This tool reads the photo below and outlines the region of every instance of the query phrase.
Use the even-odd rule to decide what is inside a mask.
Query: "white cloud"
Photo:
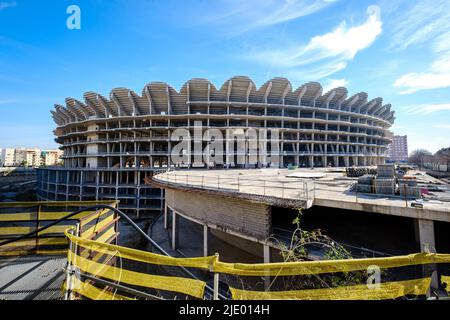
[[[324,87],[323,92],[327,92],[333,89],[340,87],[346,87],[349,83],[349,81],[345,79],[328,79]]]
[[[330,75],[346,68],[349,61],[353,60],[357,53],[364,49],[369,48],[382,32],[382,22],[380,18],[380,12],[379,8],[375,6],[370,6],[367,11],[369,15],[368,19],[362,24],[357,26],[348,27],[346,21],[343,22],[331,32],[311,38],[308,44],[284,49],[277,49],[266,51],[253,53],[248,58],[259,62],[266,65],[269,64],[274,67],[287,68],[303,67],[301,73],[312,79],[319,79]],[[298,72],[297,71],[288,71],[292,74]]]
[[[402,131],[408,128],[406,126],[398,125],[395,124],[389,129],[395,133],[399,133],[399,131]]]
[[[402,76],[395,81],[394,86],[402,90],[399,92],[403,94],[408,94],[423,90],[443,88],[450,87],[450,30],[434,39],[432,48],[435,54],[435,60],[426,72],[416,73],[409,73]]]
[[[447,129],[450,129],[450,124],[440,124],[435,126],[437,128]]]
[[[411,72],[403,75],[394,82],[394,87],[400,89],[400,94],[409,94],[424,90],[426,90],[450,87],[450,2],[447,0],[425,0],[416,4],[395,20],[397,23],[394,29],[395,34],[393,43],[392,45],[399,49],[405,49],[414,44],[430,42],[434,60],[432,64],[423,72]]]
[[[423,90],[436,89],[441,88],[450,87],[450,73],[440,73],[427,72],[423,73],[410,73],[402,76],[395,81],[394,86],[398,88],[402,89],[401,94],[409,94],[417,92]]]
[[[244,1],[240,0],[220,0],[215,3],[218,14],[209,12],[207,21],[217,23],[224,23],[230,28],[241,33],[254,29],[274,25],[296,19],[305,16],[313,14],[319,11],[333,3],[340,0],[248,0]]]
[[[414,3],[410,1],[406,1],[403,5],[395,10],[396,16],[390,22],[393,27],[393,41],[390,46],[400,50],[405,49],[414,44],[418,44],[427,42],[432,39],[449,30],[450,24],[450,2],[447,0],[422,0]],[[409,5],[408,9],[403,9]]]
[[[16,1],[6,2],[2,1],[4,2],[0,2],[0,11],[6,9],[10,8],[15,7],[17,6],[17,2]]]
[[[420,105],[413,105],[405,107],[404,108],[404,109],[407,114],[414,115],[427,115],[438,112],[445,111],[450,111],[450,104],[424,104]]]

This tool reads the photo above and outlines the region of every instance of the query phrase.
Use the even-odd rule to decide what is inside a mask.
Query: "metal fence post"
[[[408,207],[408,203],[407,196],[408,196],[407,191],[407,186],[405,182],[404,186],[405,200],[406,208]]]
[[[219,297],[219,274],[218,272],[214,272],[214,277],[213,294],[213,300],[219,300],[218,295]],[[219,260],[219,254],[217,253],[215,253],[216,261],[217,263]]]
[[[36,232],[39,229],[40,225],[40,219],[41,205],[38,205],[36,217]],[[35,246],[36,244],[36,254],[38,253],[39,249],[39,233],[36,233]]]
[[[66,269],[66,289],[64,298],[65,300],[69,300],[70,295],[71,297],[72,283],[72,272],[71,255],[73,254],[72,249],[73,251],[73,242],[71,239],[69,244],[68,259],[68,263]],[[73,236],[73,230],[72,230],[70,232]]]

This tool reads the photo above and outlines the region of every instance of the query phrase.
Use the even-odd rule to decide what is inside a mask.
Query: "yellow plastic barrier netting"
[[[79,238],[70,234],[71,233],[66,232],[66,236],[77,245],[82,248],[106,254],[111,254],[111,252],[120,252],[121,258],[131,260],[157,265],[178,266],[198,268],[209,270],[216,260],[215,256],[195,258],[177,258],[169,257],[153,253],[120,246]]]
[[[67,245],[69,241],[65,238],[39,238],[38,241],[35,239],[26,239],[17,241],[4,245],[0,247],[0,255],[3,248],[4,249],[11,248],[24,247],[32,247],[37,245],[41,246],[48,245]]]
[[[209,270],[220,273],[244,276],[288,276],[347,272],[364,270],[373,265],[383,268],[393,268],[416,265],[443,263],[450,263],[450,255],[421,253],[399,257],[305,262],[261,264],[236,264],[219,262],[215,256],[200,258],[174,258],[161,255],[80,238],[72,235],[66,230],[66,236],[82,250],[82,256],[72,255],[71,261],[83,271],[92,274],[101,273],[102,277],[117,281],[117,274],[121,273],[121,282],[130,284],[168,291],[179,292],[195,297],[202,298],[204,293],[205,283],[199,280],[151,275],[125,270],[93,261],[87,258],[86,252],[93,251],[100,255],[116,255],[122,258],[156,265],[179,266],[198,268]],[[332,288],[268,292],[250,291],[230,288],[234,299],[308,299],[317,300],[324,299],[363,300],[368,299],[379,300],[394,299],[407,295],[425,295],[430,285],[430,278],[403,281],[382,283],[379,289],[370,289],[365,285],[360,285]],[[444,279],[450,282],[449,276]]]
[[[265,292],[241,290],[229,287],[234,300],[288,300],[292,299],[301,300],[388,300],[410,295],[418,296],[426,294],[431,282],[431,278],[425,278],[423,279],[418,279],[405,281],[382,283],[378,289],[369,289],[367,285],[359,285],[333,288],[321,289],[298,290],[292,291],[279,291]]]
[[[37,219],[37,212],[33,212],[29,213],[0,213],[0,222],[5,222],[26,221],[33,221]],[[53,220],[57,220],[66,216],[71,212],[39,212],[39,220],[42,221]],[[92,214],[92,211],[84,211],[68,219],[69,220],[78,220],[88,215]]]
[[[0,252],[0,257],[14,257],[28,255],[32,254],[43,255],[65,255],[67,254],[67,250],[44,250],[38,249],[32,248],[34,249],[26,250],[16,250]]]
[[[106,242],[114,236],[116,235],[115,229],[114,228],[110,228],[94,241],[98,241],[102,243]]]
[[[105,200],[103,201],[75,201],[63,202],[59,201],[25,202],[16,202],[0,203],[0,208],[14,208],[21,207],[26,208],[39,206],[46,207],[78,207],[94,205],[99,204],[109,205],[113,207],[117,205],[120,201],[112,200]]]
[[[0,235],[4,236],[9,235],[20,235],[27,234],[31,232],[36,230],[36,226],[30,227],[31,226],[27,226],[25,227],[1,227],[0,230]]]
[[[13,235],[22,235],[27,234],[36,230],[36,226],[26,226],[22,227],[0,227],[0,236]],[[67,228],[71,226],[68,225],[56,225],[40,232],[39,231],[39,235],[43,235],[55,233],[64,233]]]
[[[115,219],[114,215],[110,215],[110,216],[105,218],[99,222],[93,225],[93,226],[82,232],[81,237],[84,238],[88,238],[92,236],[96,232],[107,226],[112,223]],[[114,225],[111,226],[114,227]]]
[[[384,258],[378,258],[347,260],[335,260],[279,263],[263,264],[248,264],[215,262],[213,268],[214,272],[244,276],[284,276],[305,275],[331,273],[356,271],[361,270],[365,270],[370,266],[376,265],[380,268],[393,268],[407,266],[437,263],[450,263],[450,254],[435,254],[421,253],[412,255]]]
[[[107,289],[100,289],[88,282],[82,282],[75,278],[72,291],[77,293],[91,300],[136,300],[136,299],[128,297],[118,294],[112,292]],[[65,291],[67,287],[65,282],[62,288]]]
[[[446,288],[445,288],[448,293],[450,293],[450,276],[443,276],[445,275],[441,276],[441,280],[446,286]]]
[[[95,262],[74,254],[70,254],[70,263],[79,268],[82,272],[87,273],[114,281],[119,281],[126,284],[151,288],[161,290],[182,293],[194,297],[203,298],[206,283],[199,280],[176,277],[160,276],[141,273],[118,268]]]
[[[96,219],[98,219],[111,212],[109,209],[104,209],[97,213],[94,213],[83,218],[80,222],[80,228],[84,229],[84,227],[92,221]]]

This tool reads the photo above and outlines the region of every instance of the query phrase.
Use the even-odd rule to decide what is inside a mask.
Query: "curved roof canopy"
[[[195,78],[186,82],[178,93],[174,88],[163,82],[153,82],[146,85],[140,95],[127,88],[116,88],[112,90],[108,99],[95,92],[86,92],[83,97],[84,102],[71,98],[67,98],[64,106],[56,104],[55,109],[51,112],[54,120],[60,126],[74,122],[97,118],[105,118],[123,116],[136,116],[154,114],[180,114],[187,113],[189,104],[197,102],[208,103],[223,102],[251,104],[259,103],[275,105],[286,105],[336,109],[345,111],[356,112],[377,117],[389,123],[393,123],[395,111],[391,111],[391,105],[383,105],[383,98],[378,98],[368,101],[368,93],[362,92],[354,95],[349,98],[347,89],[342,87],[333,89],[324,94],[321,84],[316,82],[309,82],[295,89],[287,78],[273,78],[257,88],[253,80],[245,76],[235,76],[224,83],[219,89],[207,79]]]

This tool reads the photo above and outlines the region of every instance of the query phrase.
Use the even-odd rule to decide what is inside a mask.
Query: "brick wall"
[[[216,224],[225,230],[229,229],[242,234],[254,237],[260,240],[264,240],[269,236],[270,224],[270,207],[264,204],[250,202],[246,200],[236,199],[207,194],[166,189],[166,201],[169,206],[186,215],[206,223]]]

